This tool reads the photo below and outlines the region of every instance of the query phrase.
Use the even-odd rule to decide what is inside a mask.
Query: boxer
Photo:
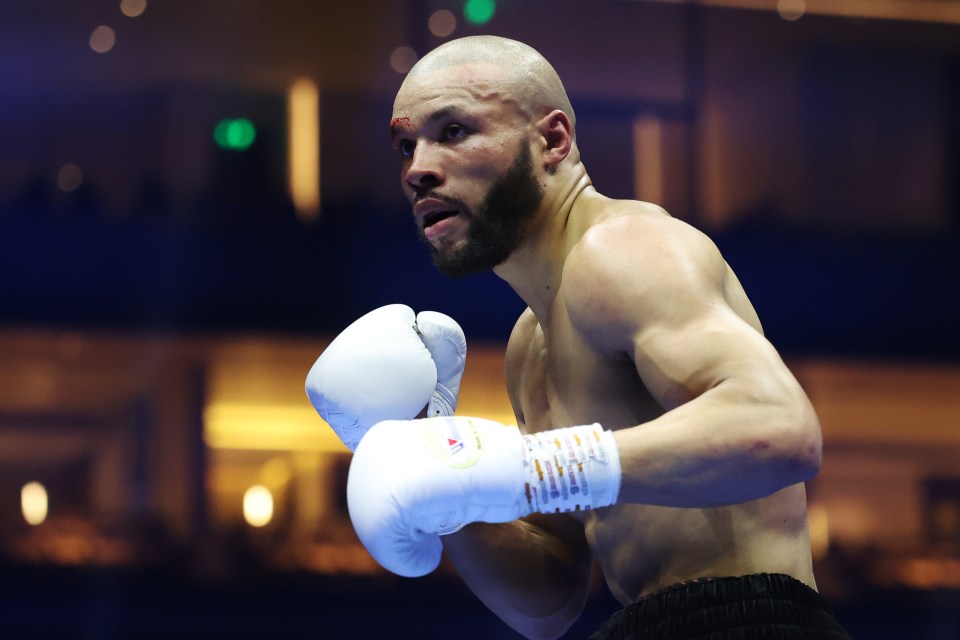
[[[577,148],[575,114],[558,75],[542,55],[523,43],[487,35],[449,41],[423,57],[406,76],[395,99],[390,131],[416,227],[440,272],[456,277],[489,269],[506,281],[527,304],[506,345],[506,380],[517,423],[509,426],[467,416],[412,417],[425,402],[434,377],[427,375],[402,410],[393,411],[393,391],[369,388],[369,380],[343,380],[340,393],[363,396],[347,404],[378,419],[359,439],[349,473],[347,495],[350,515],[359,538],[378,562],[398,575],[417,576],[431,572],[445,553],[471,590],[502,620],[528,638],[559,638],[583,612],[592,562],[598,561],[609,589],[625,606],[592,637],[596,640],[639,638],[848,638],[817,593],[810,552],[804,483],[819,470],[822,433],[809,399],[765,336],[758,317],[737,278],[711,240],[652,203],[608,199],[594,188]]]

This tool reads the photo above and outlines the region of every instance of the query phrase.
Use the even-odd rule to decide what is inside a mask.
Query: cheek
[[[500,148],[478,147],[462,156],[460,164],[463,174],[479,179],[494,179],[503,173],[506,168],[503,164],[508,155]]]

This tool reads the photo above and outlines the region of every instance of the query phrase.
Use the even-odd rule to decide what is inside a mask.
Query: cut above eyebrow
[[[424,126],[429,125],[449,117],[454,117],[463,116],[464,112],[460,109],[455,107],[443,107],[431,113],[424,119]],[[400,134],[404,127],[409,127],[411,121],[409,117],[396,117],[391,120],[390,127],[391,139]]]
[[[410,119],[411,118],[403,116],[405,117],[396,117],[391,120],[390,124],[390,128],[391,132],[395,131],[402,126],[409,125]]]

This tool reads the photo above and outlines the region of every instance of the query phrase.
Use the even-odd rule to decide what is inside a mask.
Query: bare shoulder
[[[635,334],[644,327],[665,319],[675,323],[695,309],[721,301],[728,268],[716,245],[703,233],[686,223],[670,216],[657,206],[638,202],[614,202],[609,213],[600,217],[584,234],[568,255],[563,272],[564,303],[571,320],[596,347],[609,351],[630,352]]]

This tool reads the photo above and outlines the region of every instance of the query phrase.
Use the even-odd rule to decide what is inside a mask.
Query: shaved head
[[[542,212],[546,193],[577,183],[585,175],[574,140],[574,114],[564,87],[555,70],[538,51],[521,42],[493,36],[473,36],[447,42],[424,56],[409,72],[396,95],[390,126],[392,145],[401,157],[401,184],[412,206],[420,237],[428,243],[437,268],[445,274],[459,276],[495,268],[509,258],[520,247],[537,216]]]
[[[523,113],[531,118],[538,118],[558,109],[564,112],[570,120],[571,125],[575,126],[575,115],[561,80],[552,66],[538,51],[521,42],[497,36],[480,35],[466,37],[450,41],[429,52],[412,68],[404,82],[423,80],[423,76],[435,71],[455,66],[476,65],[495,68],[498,89],[509,97]]]

